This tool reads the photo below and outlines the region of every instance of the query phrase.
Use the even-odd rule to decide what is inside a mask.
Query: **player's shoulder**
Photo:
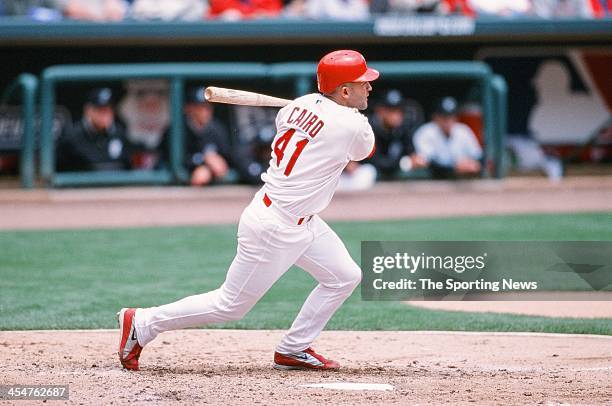
[[[310,93],[295,99],[291,104],[308,105],[315,106],[322,111],[329,111],[335,114],[353,116],[357,115],[360,119],[364,118],[367,122],[367,118],[360,113],[357,109],[344,106],[341,105],[320,93]]]
[[[314,106],[322,102],[323,101],[318,101],[318,96],[322,96],[313,92],[312,94],[308,94],[301,96],[297,98],[292,101],[287,105],[280,109],[279,114],[281,116],[285,116],[283,115],[290,114],[296,108],[302,109],[306,108],[312,110]]]
[[[336,130],[343,129],[351,132],[356,130],[371,129],[368,118],[356,109],[340,105],[329,98],[319,93],[312,93],[297,98],[283,109],[286,115],[291,115],[295,111],[304,110],[316,114],[319,118],[324,119],[327,124],[333,126]]]
[[[371,130],[372,128],[369,120],[367,116],[361,113],[359,110],[355,109],[349,109],[352,110],[349,114],[350,114],[352,118],[352,122],[358,127],[365,127],[370,129]]]
[[[292,103],[293,104],[299,104],[303,105],[308,104],[319,104],[323,102],[324,96],[318,93],[311,93],[299,97],[295,99]]]

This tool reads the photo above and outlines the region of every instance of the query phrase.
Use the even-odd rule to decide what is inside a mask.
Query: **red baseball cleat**
[[[340,368],[339,362],[327,359],[321,355],[316,353],[312,348],[308,348],[303,351],[289,354],[282,354],[275,351],[274,358],[274,363],[273,368],[281,370],[308,369],[337,370]]]
[[[135,308],[124,308],[119,312],[117,314],[117,319],[119,323],[120,337],[120,341],[118,353],[120,361],[123,367],[129,370],[139,370],[138,362],[142,349],[137,340],[136,335],[136,331],[134,325]]]

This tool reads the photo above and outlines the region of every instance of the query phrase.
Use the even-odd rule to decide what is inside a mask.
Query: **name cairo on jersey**
[[[313,138],[318,134],[325,124],[317,115],[309,111],[298,106],[296,106],[292,111],[287,120],[287,124],[291,124],[295,126],[303,131]]]

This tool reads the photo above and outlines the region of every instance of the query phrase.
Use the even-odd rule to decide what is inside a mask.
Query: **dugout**
[[[233,80],[249,81],[258,80],[276,83],[288,82],[293,83],[293,98],[311,91],[315,85],[316,64],[308,63],[275,64],[267,65],[252,63],[204,63],[200,64],[166,64],[74,65],[54,66],[46,69],[41,76],[41,100],[40,172],[43,182],[49,186],[115,185],[120,184],[159,184],[182,183],[188,181],[188,174],[182,164],[183,123],[182,106],[184,88],[186,80],[205,79],[214,85],[225,85]],[[171,115],[170,146],[170,168],[144,171],[137,170],[57,173],[55,169],[55,150],[52,121],[54,116],[57,88],[60,84],[71,83],[122,80],[131,78],[156,78],[167,79],[170,83],[170,109]],[[369,64],[379,70],[383,78],[390,81],[415,81],[423,79],[441,81],[466,81],[472,84],[471,91],[476,92],[483,107],[485,142],[485,160],[493,163],[493,173],[497,178],[502,176],[501,165],[505,113],[501,111],[507,103],[503,79],[494,76],[487,65],[479,62],[379,62],[373,61]],[[31,173],[35,164],[29,150],[24,167]],[[29,147],[35,144],[32,139],[25,139],[23,144]],[[250,84],[245,89],[255,91],[263,91]],[[483,175],[491,175],[485,167]],[[25,137],[34,137],[31,133]]]
[[[527,55],[534,67],[538,62],[534,57],[542,59],[559,54],[564,63],[571,64],[572,60],[566,54],[586,53],[603,74],[600,88],[604,95],[606,65],[608,72],[611,51],[612,19],[606,18],[596,20],[578,19],[548,20],[521,18],[513,19],[483,18],[473,19],[457,16],[373,16],[370,20],[357,22],[282,20],[268,20],[229,22],[216,21],[196,22],[127,21],[108,23],[96,23],[65,20],[41,24],[21,17],[5,17],[0,19],[0,47],[3,63],[0,89],[6,89],[14,78],[28,71],[39,77],[48,66],[70,64],[131,64],[136,63],[253,62],[271,64],[301,61],[314,61],[327,51],[343,47],[359,49],[371,60],[386,62],[412,62],[433,60],[447,62],[478,60],[486,62],[496,74],[501,74],[508,84],[508,108],[512,119],[508,124],[512,133],[526,131],[526,112],[532,105],[523,101],[535,97],[527,91],[531,73],[515,68],[505,56]],[[438,97],[432,93],[443,91],[422,81],[422,85],[410,82],[411,97]],[[578,77],[584,72],[577,64],[571,73],[572,88],[579,92],[588,88],[588,80]],[[458,81],[443,87],[449,93],[468,94],[471,84]],[[261,89],[281,96],[290,97],[295,85],[285,83],[281,88]],[[612,92],[608,88],[606,99],[612,104]],[[59,121],[61,114],[55,114],[53,121]],[[34,119],[35,133],[40,121]],[[401,86],[408,82],[398,81]]]

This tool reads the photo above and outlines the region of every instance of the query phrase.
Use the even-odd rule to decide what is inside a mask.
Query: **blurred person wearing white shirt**
[[[468,126],[457,121],[458,102],[452,97],[444,97],[437,105],[432,117],[432,121],[421,126],[415,133],[413,140],[417,154],[424,159],[434,178],[450,178],[458,176],[470,176],[477,175],[481,169],[482,150],[476,136]]]

